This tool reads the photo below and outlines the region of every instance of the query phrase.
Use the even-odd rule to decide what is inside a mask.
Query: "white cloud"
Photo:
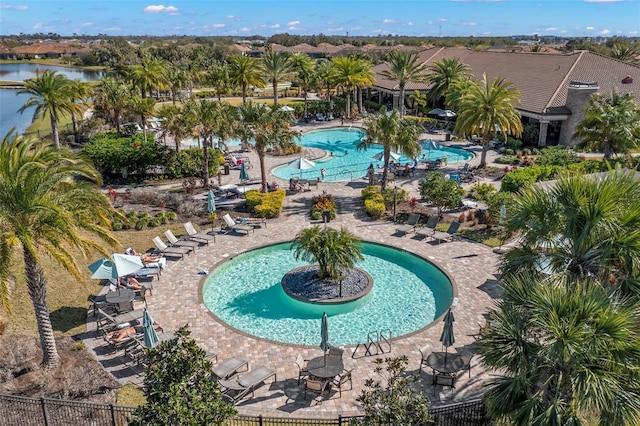
[[[344,32],[344,27],[337,27],[335,28],[329,28],[328,27],[327,32],[333,32],[331,33],[340,32]]]
[[[559,29],[556,27],[549,27],[544,29],[546,30],[544,31],[556,31]]]
[[[54,31],[55,29],[56,28],[52,25],[43,25],[42,23],[38,23],[33,26],[34,31],[35,30],[40,31]]]
[[[94,25],[94,23],[92,22],[85,22],[80,24],[81,27],[90,27]]]
[[[385,19],[381,22],[384,24],[396,24],[397,22],[397,21],[390,19]]]
[[[295,20],[293,21],[289,21],[291,22],[287,23],[287,26],[293,26],[300,25],[301,22],[299,20]]]
[[[0,4],[0,5],[0,9],[7,9],[23,11],[29,10],[29,6],[23,5],[2,4]]]
[[[226,27],[226,25],[221,23],[215,23],[217,24],[212,24],[211,26],[212,28],[216,28],[217,29]]]
[[[598,33],[601,35],[606,35],[611,33],[611,31],[607,29],[605,29],[601,31]]]
[[[233,15],[229,15],[228,14],[227,19],[233,19],[236,17]]]
[[[441,18],[437,20],[440,22],[447,22],[447,19],[445,18]]]
[[[585,29],[585,30],[590,31],[596,30],[595,29],[595,27],[589,26],[588,25]]]
[[[271,25],[270,28],[275,29],[276,29],[280,28],[280,24],[273,24],[275,25]]]
[[[462,24],[460,25],[467,26],[477,26],[477,22],[471,21],[465,21],[460,23]]]
[[[104,31],[107,32],[118,32],[122,30],[120,27],[107,27],[109,28],[104,28]]]
[[[172,6],[156,5],[150,5],[144,8],[144,12],[149,14],[164,13],[170,14],[173,15],[178,13],[179,11],[176,7]]]
[[[414,25],[413,22],[409,22],[408,21],[407,26],[413,26]]]
[[[243,27],[238,30],[241,32],[247,32],[247,33],[251,31],[251,29],[247,27]]]
[[[638,35],[638,31],[631,31],[627,33],[630,35]]]

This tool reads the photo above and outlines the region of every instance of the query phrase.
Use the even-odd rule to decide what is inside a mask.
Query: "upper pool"
[[[294,176],[298,176],[302,179],[315,179],[321,177],[321,170],[325,168],[325,176],[324,181],[342,181],[359,179],[365,177],[368,166],[373,163],[376,167],[384,165],[382,161],[377,161],[373,157],[383,151],[382,146],[374,145],[366,150],[358,151],[356,148],[365,134],[361,129],[331,128],[304,133],[297,141],[300,146],[318,148],[323,150],[328,154],[325,158],[315,161],[315,167],[307,170],[296,170],[285,165],[274,168],[271,172],[279,178],[287,180]],[[474,155],[468,151],[439,145],[438,149],[423,149],[420,156],[424,155],[432,160],[446,158],[448,163],[468,161]],[[403,156],[397,161],[403,164],[414,161]]]

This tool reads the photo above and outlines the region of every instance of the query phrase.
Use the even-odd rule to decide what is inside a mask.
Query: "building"
[[[420,61],[428,66],[434,62],[447,58],[457,58],[471,68],[474,78],[481,79],[485,72],[490,81],[497,77],[502,78],[514,84],[521,94],[521,104],[517,107],[523,118],[523,122],[537,127],[540,131],[538,146],[551,144],[574,145],[578,142],[572,139],[575,126],[582,120],[584,107],[592,94],[617,92],[622,93],[631,93],[640,101],[640,67],[587,51],[581,51],[570,54],[524,53],[481,51],[451,48],[430,48],[419,53]],[[381,64],[373,68],[376,75],[376,83],[372,88],[372,93],[377,93],[379,103],[388,103],[395,107],[399,105],[399,83],[384,78],[381,73],[388,68],[388,64]],[[408,83],[405,88],[407,94],[417,90],[426,94],[429,90],[429,85],[421,83]]]

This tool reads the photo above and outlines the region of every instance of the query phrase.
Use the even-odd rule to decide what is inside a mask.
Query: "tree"
[[[76,94],[73,89],[73,85],[72,81],[54,71],[46,70],[41,76],[29,79],[25,81],[25,88],[19,91],[18,94],[28,94],[30,96],[18,111],[22,113],[29,108],[34,107],[33,122],[40,116],[43,120],[47,114],[49,115],[54,143],[56,147],[60,148],[58,122],[63,114],[82,113],[82,107],[73,101]]]
[[[427,80],[432,86],[428,94],[428,98],[437,106],[442,98],[445,97],[444,107],[447,108],[446,97],[449,89],[454,82],[470,75],[471,73],[469,66],[463,63],[457,58],[443,58],[442,60],[436,61],[428,68],[429,72]]]
[[[497,78],[490,82],[485,74],[481,82],[468,83],[467,90],[461,94],[461,98],[458,105],[457,118],[454,130],[459,134],[477,134],[482,135],[482,150],[479,168],[486,168],[486,154],[491,136],[495,136],[498,130],[505,134],[520,136],[523,128],[520,115],[514,106],[520,103],[520,92],[514,88],[513,84],[502,79]]]
[[[298,98],[301,94],[301,91],[308,79],[308,76],[314,74],[315,61],[306,54],[301,52],[295,52],[289,57],[289,61],[292,67],[296,74],[296,78],[295,80],[298,85]],[[305,88],[309,86],[305,86]]]
[[[209,68],[205,76],[205,82],[213,88],[219,101],[220,101],[222,96],[227,94],[229,90],[230,86],[230,79],[227,65],[217,62],[213,66]]]
[[[143,132],[144,139],[146,143],[147,137],[147,122],[146,120],[152,116],[154,112],[156,103],[154,99],[148,98],[143,98],[138,96],[134,96],[134,97],[130,99],[129,108],[133,114],[139,117],[141,121]]]
[[[442,211],[452,207],[459,206],[466,191],[455,180],[447,179],[440,172],[428,172],[423,181],[419,183],[420,191],[420,195],[427,198],[437,206],[439,216],[442,216]]]
[[[246,104],[247,90],[250,86],[254,86],[257,88],[263,88],[267,85],[261,75],[261,70],[259,61],[255,58],[241,55],[235,55],[230,58],[229,67],[229,76],[232,84],[242,89],[242,103]]]
[[[316,74],[321,86],[322,87],[327,89],[327,101],[331,103],[331,90],[335,85],[335,77],[334,62],[326,60],[319,63],[316,68]]]
[[[384,164],[381,190],[385,190],[388,178],[388,170],[391,150],[398,152],[409,158],[416,158],[422,149],[419,143],[420,128],[415,122],[403,119],[399,112],[396,109],[387,114],[386,107],[381,107],[379,114],[374,115],[370,115],[365,119],[364,126],[365,137],[357,145],[357,150],[365,150],[375,144],[382,145],[383,149],[383,160]]]
[[[356,399],[364,407],[364,417],[352,419],[350,425],[374,425],[379,426],[392,425],[421,426],[433,423],[428,410],[430,402],[426,396],[423,389],[416,390],[419,381],[419,377],[415,375],[405,375],[409,360],[404,356],[384,359],[378,358],[374,361],[375,365],[374,372],[383,379],[375,381],[372,377],[365,381],[365,388]],[[382,387],[382,380],[386,383],[386,387]]]
[[[122,112],[126,109],[130,96],[130,89],[124,82],[108,77],[104,77],[100,82],[95,91],[94,100],[94,107],[102,112],[106,116],[111,118],[112,123],[116,128],[119,133],[120,130],[120,120]]]
[[[611,53],[610,56],[621,61],[636,65],[638,64],[638,55],[640,55],[640,48],[637,43],[633,44],[625,42],[620,42],[614,44],[611,49]]]
[[[170,136],[174,141],[176,151],[179,151],[180,144],[182,140],[191,134],[192,125],[190,123],[188,115],[183,107],[173,106],[163,106],[158,111],[157,115],[162,120],[161,123],[162,134]]]
[[[414,114],[421,108],[425,107],[427,104],[427,99],[426,95],[422,93],[418,90],[415,90],[409,97],[411,109],[414,110]]]
[[[506,420],[511,424],[562,425],[634,425],[640,422],[640,342],[637,324],[640,308],[637,302],[622,298],[616,292],[605,288],[594,279],[575,279],[561,273],[540,281],[534,275],[525,274],[507,277],[504,281],[505,292],[491,323],[483,332],[479,343],[484,365],[502,374],[490,387],[485,397],[488,410],[494,420]]]
[[[332,81],[337,85],[342,87],[346,93],[346,106],[345,113],[346,117],[351,117],[351,104],[350,104],[352,92],[355,88],[365,86],[375,82],[375,76],[371,70],[371,64],[363,60],[350,57],[342,56],[332,58],[333,66],[333,70]]]
[[[309,262],[315,262],[319,264],[318,274],[319,278],[326,278],[337,280],[343,276],[345,271],[352,269],[356,262],[364,259],[361,253],[362,245],[360,240],[343,227],[340,231],[332,228],[323,228],[318,226],[303,229],[298,233],[292,242],[292,246],[296,260],[301,260]]]
[[[96,250],[108,255],[105,249],[92,236],[96,237],[112,246],[119,244],[110,232],[109,216],[114,213],[108,198],[99,191],[100,175],[91,164],[69,150],[56,148],[46,143],[39,144],[10,132],[4,137],[0,146],[0,238],[0,270],[6,271],[10,265],[7,250],[21,248],[24,261],[26,282],[33,305],[43,354],[43,364],[53,369],[59,365],[60,359],[57,350],[47,302],[47,277],[41,263],[41,256],[45,255],[53,259],[63,267],[80,283],[83,279],[74,256],[86,256],[89,251]],[[3,280],[0,291],[7,288],[8,283]],[[6,280],[6,272],[2,272],[0,279]]]
[[[86,108],[86,103],[90,96],[90,91],[88,83],[77,80],[71,80],[71,102],[78,103],[81,107],[81,111],[84,111]],[[78,137],[77,126],[76,112],[72,110],[71,114],[73,133],[76,141]]]
[[[172,103],[175,105],[180,90],[187,88],[190,82],[190,77],[188,71],[182,66],[171,63],[168,63],[166,67],[163,68],[161,80],[164,81],[171,92]]]
[[[521,244],[507,255],[501,269],[507,275],[523,270],[539,275],[540,265],[548,264],[550,269],[556,272],[565,271],[577,280],[595,276],[602,282],[619,289],[626,294],[640,294],[639,266],[640,262],[640,233],[637,228],[640,221],[640,182],[633,179],[633,174],[614,170],[607,176],[598,179],[587,176],[561,176],[552,187],[545,189],[535,186],[523,190],[514,200],[513,208],[508,219],[506,229],[508,233],[518,232],[521,237]]]
[[[267,192],[267,183],[265,159],[268,148],[280,146],[282,147],[293,142],[298,133],[290,128],[290,114],[277,108],[275,105],[271,107],[249,101],[238,108],[243,124],[241,131],[243,141],[254,140],[254,148],[259,158],[261,173],[262,192]]]
[[[155,347],[144,352],[149,365],[145,368],[144,383],[144,390],[147,401],[134,412],[132,425],[174,425],[179,426],[222,425],[237,415],[236,409],[224,400],[220,387],[217,382],[210,380],[212,365],[206,358],[206,353],[190,336],[189,328],[185,326],[176,331],[176,338],[159,344]]]
[[[278,52],[268,49],[262,57],[262,70],[265,76],[271,81],[273,92],[274,105],[278,106],[278,82],[290,77],[293,71],[292,64],[289,60],[289,53],[284,51],[278,51]]]
[[[133,86],[139,88],[141,96],[144,98],[155,89],[161,89],[167,86],[165,78],[166,73],[165,69],[168,65],[162,59],[149,55],[145,55],[139,64],[130,68],[130,75],[132,79]]]
[[[390,80],[398,82],[400,93],[398,106],[400,113],[404,115],[405,97],[405,87],[408,82],[421,82],[426,81],[426,77],[425,73],[427,68],[423,63],[419,63],[419,57],[418,53],[414,53],[402,50],[392,50],[389,54],[388,63],[389,69],[382,71],[381,75]]]
[[[633,93],[621,94],[614,92],[610,95],[594,94],[588,102],[584,111],[584,119],[576,126],[573,138],[583,140],[582,144],[604,152],[605,159],[610,159],[613,154],[629,152],[630,148],[637,148],[640,144],[640,110],[636,104]]]

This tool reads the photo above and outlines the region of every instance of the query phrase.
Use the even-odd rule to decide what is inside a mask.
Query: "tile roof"
[[[32,45],[20,46],[13,49],[14,52],[20,54],[31,54],[33,55],[55,53],[57,54],[72,53],[77,53],[83,50],[69,44],[61,43],[37,43]]]

